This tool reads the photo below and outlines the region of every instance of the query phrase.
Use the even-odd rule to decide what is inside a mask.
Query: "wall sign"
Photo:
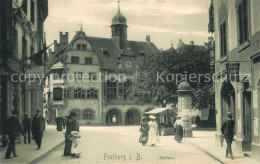
[[[227,79],[230,83],[230,81],[239,82],[239,73],[240,63],[227,63],[226,66],[227,75]]]

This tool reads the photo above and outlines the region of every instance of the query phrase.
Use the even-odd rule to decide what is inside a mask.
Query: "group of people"
[[[57,128],[57,131],[62,131],[62,129],[65,129],[66,125],[67,118],[62,118],[64,117],[57,116],[55,120],[57,126],[56,130]]]
[[[24,143],[26,144],[27,142],[26,137],[28,137],[28,143],[31,143],[31,131],[32,133],[33,139],[34,139],[37,145],[37,149],[38,151],[41,147],[41,142],[43,133],[45,129],[45,120],[41,115],[41,109],[37,109],[36,112],[35,116],[33,118],[32,122],[27,113],[25,116],[23,120],[23,128],[21,125],[18,118],[17,117],[18,111],[14,110],[12,112],[12,116],[7,119],[5,125],[5,130],[8,135],[8,137],[9,141],[7,150],[5,156],[6,160],[11,158],[11,154],[12,152],[14,157],[18,157],[17,156],[15,149],[15,141],[17,136],[19,136],[20,132],[24,137]]]
[[[69,156],[79,158],[80,156],[80,148],[79,150],[80,138],[81,136],[79,132],[79,123],[77,121],[77,117],[76,113],[72,111],[68,117],[66,123],[65,141],[64,154],[64,156]]]
[[[150,121],[148,121],[148,117],[146,116],[145,115],[142,119],[140,130],[141,134],[139,139],[139,143],[142,143],[143,147],[144,146],[149,142],[153,148],[156,144],[160,143],[159,142],[159,131],[158,124],[156,120],[156,117],[152,115],[149,116]],[[175,140],[179,143],[180,143],[183,137],[183,129],[181,123],[181,117],[179,116],[177,116],[177,119],[174,124],[174,127],[176,130],[175,136]]]
[[[156,143],[158,143],[159,139],[158,125],[155,120],[156,120],[156,117],[152,115],[149,116],[150,120],[151,121],[148,121],[148,117],[144,116],[142,119],[140,130],[141,134],[139,139],[139,143],[143,143],[142,144],[144,147],[147,143],[149,139],[150,140],[151,146],[155,146]],[[234,132],[235,122],[232,118],[232,113],[228,111],[227,116],[227,121],[225,121],[222,125],[221,129],[222,135],[225,139],[227,144],[226,153],[226,157],[228,158],[230,154],[230,159],[234,159],[231,147],[234,136]],[[177,115],[177,119],[174,124],[175,132],[175,139],[177,143],[181,143],[183,136],[183,129],[182,125],[181,116]],[[197,115],[196,122],[196,126],[198,129],[200,120],[198,116]]]

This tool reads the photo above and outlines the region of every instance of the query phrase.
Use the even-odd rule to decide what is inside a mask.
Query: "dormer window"
[[[87,49],[87,45],[86,44],[82,44],[82,49],[85,50]]]
[[[77,49],[80,50],[81,48],[81,44],[77,44]]]
[[[109,55],[109,52],[107,48],[105,47],[101,47],[102,54],[107,55]]]

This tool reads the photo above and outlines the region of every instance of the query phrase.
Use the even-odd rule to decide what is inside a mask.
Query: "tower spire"
[[[120,13],[120,0],[118,0],[118,10]]]

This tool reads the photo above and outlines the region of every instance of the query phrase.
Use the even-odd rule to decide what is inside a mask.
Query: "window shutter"
[[[238,19],[239,23],[239,42],[240,44],[243,43],[243,25],[242,16],[243,18],[242,13],[242,4],[239,4],[238,9],[238,17],[239,21]]]
[[[243,32],[244,36],[244,40],[243,41],[249,40],[248,39],[248,21],[247,6],[247,1],[245,0],[243,2],[243,27],[244,31]]]

